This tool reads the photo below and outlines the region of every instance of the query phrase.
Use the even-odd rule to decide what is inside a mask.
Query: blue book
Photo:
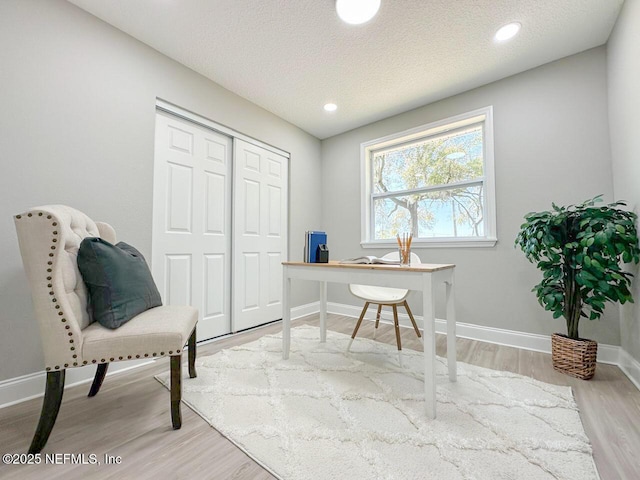
[[[317,256],[318,246],[321,244],[327,244],[327,236],[326,232],[322,231],[307,231],[307,240],[308,250],[305,252],[306,256],[305,261],[309,263],[317,263]]]

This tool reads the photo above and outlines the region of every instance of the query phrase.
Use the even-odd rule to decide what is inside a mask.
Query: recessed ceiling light
[[[347,23],[352,24],[361,24],[367,22],[375,16],[379,9],[381,0],[336,0],[336,9],[340,18]]]
[[[328,103],[324,105],[324,110],[328,112],[333,112],[337,110],[337,105],[333,103]]]
[[[495,33],[494,39],[498,42],[503,42],[508,40],[512,38],[517,35],[521,28],[521,24],[518,22],[514,22],[503,26]]]

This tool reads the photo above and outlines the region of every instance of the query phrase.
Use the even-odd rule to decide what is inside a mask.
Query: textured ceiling
[[[68,0],[83,9],[230,90],[322,139],[488,83],[560,58],[606,43],[624,0],[383,0],[377,16],[366,24],[355,26],[347,25],[338,19],[332,0]],[[505,44],[494,44],[493,36],[498,27],[513,20],[523,24],[520,35]],[[331,114],[323,111],[323,104],[335,102],[339,109]]]

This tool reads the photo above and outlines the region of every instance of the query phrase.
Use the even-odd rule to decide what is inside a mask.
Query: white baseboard
[[[319,313],[320,309],[320,302],[316,301],[311,303],[296,307],[291,308],[291,319],[294,320],[306,316]]]
[[[42,371],[6,380],[0,382],[0,408],[2,408],[35,398],[43,397],[46,381],[46,372]],[[67,369],[65,375],[65,389],[80,384],[87,383],[93,380],[97,366],[95,365],[88,365],[83,367]],[[153,360],[134,360],[114,363],[109,366],[107,376],[126,371],[153,362]]]
[[[480,341],[551,354],[551,345],[550,336],[514,331],[458,322],[456,322],[456,336]],[[598,343],[598,362],[607,364],[620,365],[621,347]],[[329,302],[327,306],[328,312],[353,317],[359,317],[363,306],[358,306]],[[436,333],[446,334],[446,319],[436,319]],[[407,313],[399,313],[399,322],[402,327],[412,328]],[[381,322],[392,323],[392,313],[387,309],[382,313]],[[368,313],[368,320],[375,321],[375,308],[371,307]],[[423,320],[421,316],[413,315],[419,327],[423,326]]]
[[[619,367],[627,376],[636,387],[640,390],[640,362],[639,362],[623,349],[621,347],[620,352],[620,360]]]
[[[25,401],[43,396],[46,382],[46,372],[42,371],[6,380],[0,382],[0,409]],[[67,369],[65,376],[65,389],[92,381],[95,375],[96,365],[88,365],[83,367]],[[110,365],[107,376],[148,364],[155,360],[134,360],[130,361],[115,362]],[[319,312],[319,302],[313,302],[308,304],[292,308],[291,313],[292,320]],[[226,337],[222,336],[197,344],[204,345]]]

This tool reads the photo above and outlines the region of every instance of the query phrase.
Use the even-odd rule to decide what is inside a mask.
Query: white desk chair
[[[421,339],[422,337],[406,299],[410,290],[366,285],[350,284],[349,289],[353,295],[365,301],[365,304],[355,328],[346,351],[349,351],[352,344],[364,318],[366,312],[370,304],[377,304],[378,306],[375,325],[374,338],[378,328],[382,309],[383,306],[391,306],[393,310],[395,330],[398,350],[400,354],[402,349],[397,310],[398,305],[403,305],[407,312],[417,335]],[[383,259],[396,260],[400,259],[397,251],[384,255]],[[411,264],[419,264],[421,261],[417,254],[411,252]],[[400,364],[402,363],[400,355]]]

